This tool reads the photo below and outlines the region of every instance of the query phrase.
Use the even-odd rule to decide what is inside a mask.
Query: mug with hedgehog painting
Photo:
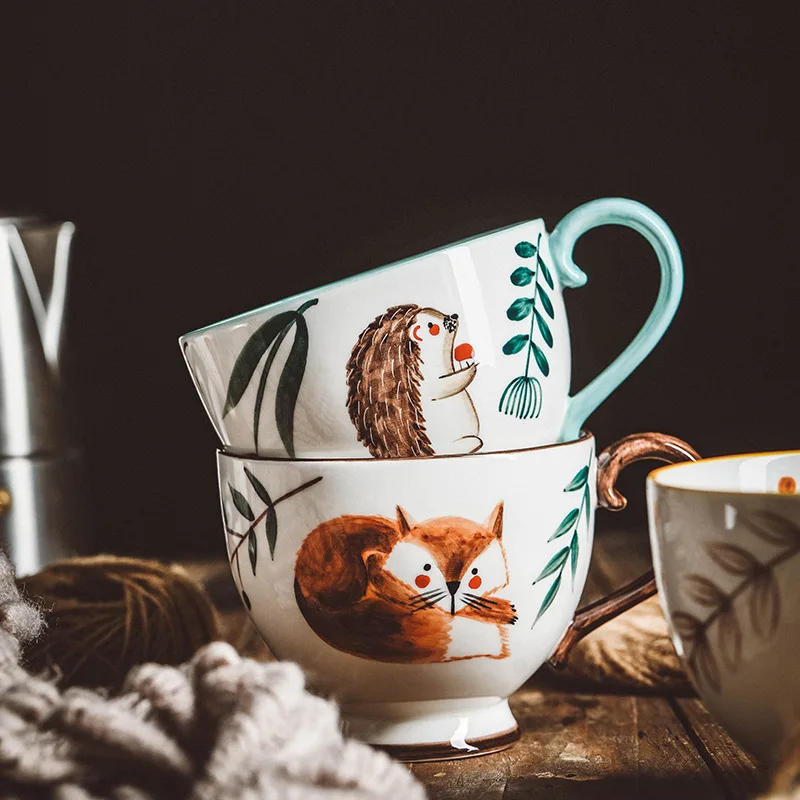
[[[575,439],[585,419],[644,359],[666,330],[678,305],[682,288],[682,263],[677,243],[664,221],[648,208],[631,200],[612,198],[593,201],[571,211],[549,235],[541,219],[498,230],[307,292],[183,336],[180,342],[197,390],[223,444],[229,452],[275,457],[411,457],[495,451]],[[656,303],[644,326],[619,357],[585,388],[570,397],[571,348],[562,290],[583,285],[587,278],[571,259],[576,240],[589,229],[606,224],[624,225],[639,231],[657,251],[662,280]]]
[[[576,614],[591,555],[596,502],[618,510],[626,502],[613,490],[618,473],[627,464],[647,457],[672,462],[697,457],[689,446],[671,437],[653,433],[627,437],[596,457],[591,433],[571,442],[502,453],[420,459],[256,459],[218,453],[219,490],[229,560],[235,583],[254,624],[277,658],[295,661],[308,671],[316,687],[338,698],[348,732],[408,760],[464,757],[506,748],[520,736],[506,699],[548,659],[559,665],[576,639],[656,591],[651,574]]]

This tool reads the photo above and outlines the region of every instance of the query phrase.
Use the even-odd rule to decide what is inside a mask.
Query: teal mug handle
[[[588,277],[574,262],[572,256],[575,243],[586,232],[596,227],[615,224],[631,228],[644,236],[656,252],[660,267],[661,279],[658,295],[652,311],[635,337],[617,358],[602,372],[578,393],[568,399],[564,423],[561,434],[563,440],[577,439],[586,419],[633,371],[653,349],[671,323],[680,301],[683,285],[683,266],[679,248],[674,236],[662,218],[642,203],[622,198],[605,198],[592,201],[580,206],[569,213],[559,222],[549,239],[550,254],[560,278],[562,287],[580,287],[586,283]]]

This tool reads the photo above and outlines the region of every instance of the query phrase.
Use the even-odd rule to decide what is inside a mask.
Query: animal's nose
[[[460,586],[461,581],[447,581],[446,585],[450,594],[454,596],[458,590]]]
[[[454,354],[457,361],[463,361],[474,358],[474,350],[471,344],[464,342],[455,347]]]

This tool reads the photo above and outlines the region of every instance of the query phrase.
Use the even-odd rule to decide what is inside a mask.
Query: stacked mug
[[[543,663],[561,664],[576,639],[655,591],[652,573],[576,614],[589,564],[597,504],[618,510],[626,503],[613,486],[622,467],[644,457],[671,462],[697,458],[690,446],[663,434],[630,435],[596,457],[594,436],[581,428],[586,418],[648,355],[672,320],[682,291],[682,263],[674,236],[659,215],[635,201],[607,197],[572,210],[549,235],[541,219],[494,231],[295,296],[183,336],[179,342],[199,395],[223,445],[217,456],[222,517],[232,574],[252,621],[276,657],[296,661],[313,675],[315,684],[338,698],[347,732],[407,760],[454,758],[502,750],[520,737],[506,699]],[[587,281],[571,257],[575,243],[584,232],[605,224],[624,225],[642,233],[657,253],[662,280],[654,309],[626,350],[584,389],[570,397],[570,339],[562,293]]]

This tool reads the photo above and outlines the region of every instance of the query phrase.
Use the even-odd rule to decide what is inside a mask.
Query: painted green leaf
[[[291,322],[282,330],[275,340],[269,352],[260,376],[259,384],[257,389],[254,407],[253,431],[254,437],[254,449],[258,453],[258,440],[261,412],[268,376],[274,361],[282,343],[288,334],[294,324],[295,318],[293,318]]]
[[[564,518],[556,530],[547,541],[549,542],[561,537],[571,530],[579,515],[579,509],[573,509]]]
[[[533,350],[534,357],[539,368],[546,378],[549,374],[550,368],[548,360],[545,354],[537,344],[531,341],[531,346]]]
[[[551,274],[548,268],[543,260],[539,254],[538,257],[538,266],[539,270],[544,277],[550,289],[554,289],[554,282]]]
[[[243,589],[241,593],[243,601],[248,611],[251,610],[252,606],[251,607],[251,602],[247,594]]]
[[[507,317],[511,320],[518,321],[523,319],[529,315],[533,309],[534,305],[534,301],[532,299],[524,298],[519,298],[512,303],[507,310]]]
[[[529,258],[535,255],[538,249],[531,243],[526,241],[522,241],[515,246],[515,251],[518,256],[524,258]]]
[[[250,522],[254,521],[255,515],[250,505],[244,495],[242,494],[229,483],[228,485],[234,505],[239,512],[243,516]]]
[[[535,314],[538,328],[546,344],[552,348],[554,341],[553,336],[549,327],[543,316],[536,310]]]
[[[226,401],[223,412],[223,417],[238,404],[247,388],[258,365],[270,345],[281,332],[293,319],[296,312],[292,311],[287,311],[276,315],[266,322],[255,331],[242,348],[236,360],[229,380]]]
[[[561,581],[561,575],[559,574],[547,592],[544,598],[534,623],[536,623],[552,604],[559,590]]]
[[[518,334],[507,341],[503,346],[502,350],[505,355],[512,355],[518,353],[525,345],[529,338],[528,334]]]
[[[271,507],[273,503],[266,488],[260,480],[246,467],[244,467],[245,474],[256,493],[266,506]]]
[[[531,283],[534,275],[533,271],[526,267],[520,267],[518,268],[511,274],[510,279],[512,283],[517,286],[525,286]]]
[[[585,505],[586,509],[587,521],[588,522],[590,511],[591,503],[590,491],[588,481],[584,488],[583,501]]]
[[[541,285],[537,283],[536,290],[538,296],[542,306],[547,314],[552,319],[554,319],[554,309],[551,301],[548,295]]]
[[[589,469],[589,466],[583,466],[576,474],[572,480],[563,491],[568,492],[576,491],[587,485]]]
[[[537,578],[533,581],[533,585],[540,581],[546,577],[563,568],[569,554],[569,547],[564,547],[554,555],[543,569]]]
[[[257,555],[257,538],[255,529],[250,529],[248,536],[248,554],[253,574],[256,575]]]
[[[570,545],[570,555],[571,569],[573,581],[573,587],[577,569],[579,550],[579,545],[576,531],[573,535]]]
[[[271,557],[274,561],[274,555],[277,539],[278,532],[276,511],[274,507],[270,506],[267,511],[266,520],[265,518],[266,535]]]
[[[278,383],[275,410],[276,425],[282,442],[290,458],[295,458],[293,437],[294,425],[294,413],[307,361],[309,340],[307,323],[301,315],[296,318],[296,332],[292,346]]]

